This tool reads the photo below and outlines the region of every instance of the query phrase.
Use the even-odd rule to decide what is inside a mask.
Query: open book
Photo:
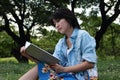
[[[29,42],[26,42],[25,45],[26,51],[29,56],[30,54],[30,56],[38,61],[47,63],[48,64],[52,64],[57,63],[61,60],[58,59],[48,52],[44,50],[33,44]]]

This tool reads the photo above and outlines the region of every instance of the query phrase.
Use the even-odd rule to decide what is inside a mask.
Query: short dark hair
[[[64,19],[62,18],[66,19],[69,24],[74,28],[79,28],[80,30],[80,27],[78,23],[77,19],[73,13],[72,11],[71,11],[67,8],[60,8],[58,9],[51,15],[50,20],[53,26],[54,25],[55,26],[53,22],[53,19],[57,20],[58,19]]]

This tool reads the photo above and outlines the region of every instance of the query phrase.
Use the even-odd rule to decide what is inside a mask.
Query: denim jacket
[[[85,60],[89,62],[95,63],[96,65],[97,59],[96,53],[95,49],[96,45],[95,41],[93,37],[89,35],[89,33],[84,30],[82,30],[75,28],[73,31],[72,36],[71,34],[70,40],[72,44],[72,48],[70,50],[68,56],[67,53],[66,55],[67,51],[66,36],[65,36],[59,40],[55,48],[55,50],[53,56],[54,56],[61,60],[60,63],[63,66],[71,66],[82,63],[83,60]],[[81,71],[76,73],[75,74],[76,78],[79,80],[85,80],[85,72],[87,71]]]

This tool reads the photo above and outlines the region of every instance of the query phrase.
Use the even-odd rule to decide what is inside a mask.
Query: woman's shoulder
[[[62,45],[60,44],[64,42],[64,36],[62,39],[61,37],[57,43],[57,45]]]
[[[79,32],[79,34],[88,33],[86,30],[80,29]]]
[[[85,30],[80,29],[78,32],[78,36],[87,35],[89,35],[89,33]]]

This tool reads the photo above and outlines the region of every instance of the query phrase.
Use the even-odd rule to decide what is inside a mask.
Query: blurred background
[[[79,22],[80,27],[85,30],[87,31],[95,38],[96,42],[96,52],[98,56],[98,66],[99,80],[120,80],[120,61],[119,63],[120,57],[120,0],[0,0],[0,70],[0,80],[16,80],[23,74],[33,66],[36,65],[35,63],[30,61],[26,58],[21,55],[20,52],[20,47],[24,45],[26,41],[29,41],[33,43],[46,50],[52,54],[54,50],[54,48],[58,40],[62,37],[55,29],[50,23],[49,18],[51,14],[52,13],[58,8],[65,7],[69,8],[75,15],[77,18]]]

